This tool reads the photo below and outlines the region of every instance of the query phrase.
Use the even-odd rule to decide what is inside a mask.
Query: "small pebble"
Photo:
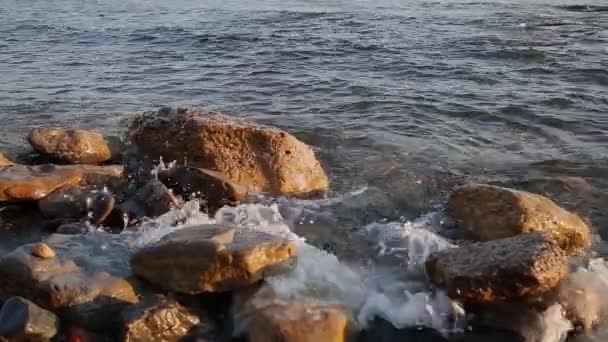
[[[44,259],[50,259],[55,257],[56,255],[54,251],[47,245],[44,243],[38,243],[33,247],[32,252],[31,252],[33,256]]]

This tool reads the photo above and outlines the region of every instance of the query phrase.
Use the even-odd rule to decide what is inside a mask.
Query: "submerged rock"
[[[489,303],[515,300],[542,295],[555,288],[568,272],[568,259],[564,252],[549,236],[538,232],[486,242],[477,243],[457,248],[452,248],[432,254],[426,261],[426,271],[431,281],[440,287],[446,289],[450,298],[466,302],[479,303]]]
[[[449,197],[447,212],[463,228],[469,230],[481,240],[486,241],[503,238],[536,231],[549,233],[568,254],[578,254],[589,247],[591,243],[591,232],[588,226],[576,215],[560,207],[549,199],[540,195],[522,191],[481,184],[473,184],[457,188]]]
[[[101,134],[91,131],[76,129],[42,128],[36,128],[31,130],[28,136],[28,140],[32,147],[40,153],[48,156],[57,161],[72,164],[95,164],[102,163],[108,160],[113,156],[107,142]]]
[[[4,304],[0,313],[0,336],[6,338],[10,341],[40,341],[49,340],[57,334],[59,327],[59,320],[57,316],[51,312],[41,308],[32,302],[22,297],[10,297]]]
[[[82,175],[81,170],[67,169],[59,169],[52,165],[30,166],[14,165],[0,171],[0,202],[11,202],[34,201],[41,199],[57,189],[67,185],[74,185],[81,181]]]
[[[249,342],[264,342],[268,341],[285,342],[342,342],[347,341],[349,336],[348,325],[348,316],[340,307],[330,306],[324,306],[301,302],[275,302],[264,305],[248,305],[245,312],[240,315],[245,320],[244,324]]]
[[[4,167],[13,165],[13,163],[1,153],[0,154],[0,167]]]
[[[127,342],[164,341],[178,341],[187,336],[192,329],[201,323],[200,318],[189,310],[174,300],[168,299],[163,296],[157,295],[129,308],[122,313],[123,325],[121,340]],[[210,322],[203,322],[203,324],[210,324]]]
[[[224,174],[233,181],[244,186],[249,190],[266,192],[285,195],[307,194],[325,191],[328,186],[328,179],[315,155],[313,149],[290,134],[279,129],[265,126],[215,113],[208,113],[185,108],[167,108],[154,112],[145,113],[134,121],[130,128],[131,140],[147,153],[156,158],[162,157],[168,160],[187,161],[188,165],[217,171]]]
[[[131,264],[135,274],[166,290],[189,294],[195,294],[203,292],[220,292],[232,290],[253,284],[268,275],[286,271],[295,257],[295,243],[263,232],[217,224],[219,225],[202,225],[181,229],[162,238],[158,243],[142,248],[131,258]]]
[[[159,172],[159,179],[169,186],[176,189],[181,193],[187,194],[197,197],[202,197],[211,213],[225,205],[236,205],[247,196],[247,192],[246,188],[230,180],[221,173],[203,169],[183,166],[176,166]]]

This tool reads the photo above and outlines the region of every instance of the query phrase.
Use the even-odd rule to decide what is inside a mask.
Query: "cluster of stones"
[[[115,232],[137,228],[142,217],[156,217],[180,206],[187,199],[196,197],[202,200],[203,208],[211,213],[223,206],[239,204],[251,192],[295,196],[312,196],[325,192],[328,180],[312,148],[285,131],[215,113],[201,112],[186,107],[145,113],[134,120],[129,130],[130,145],[118,152],[100,133],[83,130],[38,128],[31,131],[27,139],[35,151],[54,164],[24,165],[14,163],[2,156],[0,160],[0,203],[20,206],[34,203],[46,221],[52,220],[53,236],[82,233],[93,227]],[[0,336],[8,341],[64,339],[71,340],[96,340],[99,336],[121,341],[175,341],[189,338],[199,341],[219,340],[221,322],[218,318],[229,314],[230,304],[222,305],[219,313],[196,304],[208,296],[240,293],[258,285],[266,276],[291,271],[296,261],[294,241],[257,231],[223,225],[201,225],[181,229],[169,234],[157,242],[135,251],[131,259],[131,276],[112,274],[113,270],[93,270],[61,254],[50,237],[41,242],[26,244],[0,257],[0,300],[4,302],[0,315]],[[266,341],[266,327],[289,324],[285,318],[295,314],[300,322],[316,322],[315,312],[323,314],[329,309],[295,301],[271,308],[248,306],[266,326],[254,325],[244,333],[250,341]],[[311,341],[310,331],[294,329],[275,332],[286,341]],[[345,314],[336,310],[337,319],[327,327],[329,334],[343,334],[346,326]],[[177,160],[178,166],[158,167],[153,175],[140,160]]]
[[[493,311],[494,316],[501,317],[503,328],[508,328],[508,321],[534,312],[536,316],[550,305],[558,303],[564,308],[569,319],[583,328],[590,329],[604,313],[597,299],[600,294],[589,292],[603,287],[589,287],[579,281],[581,274],[571,273],[570,269],[576,266],[576,261],[590,250],[592,239],[591,229],[579,216],[566,210],[544,196],[528,192],[484,184],[469,184],[455,189],[449,197],[446,211],[460,232],[478,241],[431,254],[426,263],[426,271],[429,278],[435,285],[445,290],[451,298],[467,305],[473,311]],[[508,314],[504,314],[505,307],[510,307]],[[526,318],[528,325],[535,320]]]
[[[132,253],[129,276],[113,274],[113,270],[93,270],[59,253],[52,240],[26,244],[0,257],[0,337],[10,341],[63,339],[85,342],[103,336],[114,341],[214,341],[232,338],[233,328],[225,335],[227,317],[236,311],[244,329],[239,329],[246,341],[332,342],[389,340],[369,330],[354,336],[349,313],[340,307],[296,300],[254,300],[256,292],[269,290],[260,285],[266,277],[291,271],[297,261],[294,242],[278,236],[228,225],[200,225],[180,229]],[[0,154],[0,203],[18,205],[35,203],[56,234],[79,234],[94,226],[114,232],[138,228],[141,218],[161,216],[193,196],[204,200],[204,210],[212,213],[222,206],[239,204],[250,192],[309,197],[325,192],[329,182],[312,148],[285,131],[222,115],[185,108],[166,109],[142,114],[133,121],[129,130],[130,145],[119,151],[99,133],[82,130],[40,128],[32,130],[27,140],[38,153],[57,164],[31,165],[15,164]],[[447,211],[460,230],[479,240],[432,254],[425,263],[429,281],[446,291],[451,298],[472,307],[520,303],[541,306],[558,300],[572,319],[589,328],[594,322],[581,318],[581,303],[592,305],[594,296],[582,292],[581,277],[572,277],[568,267],[572,257],[582,255],[591,245],[591,230],[580,218],[540,195],[487,185],[473,184],[458,188],[449,197]],[[179,165],[156,169],[153,176],[142,160],[177,160]],[[431,340],[446,341],[437,333]]]

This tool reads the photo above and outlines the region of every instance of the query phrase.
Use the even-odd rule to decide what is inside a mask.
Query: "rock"
[[[285,303],[276,302],[268,305],[249,307],[247,312],[240,316],[245,318],[246,333],[249,342],[279,341],[284,342],[345,342],[349,336],[348,327],[348,316],[341,308],[329,306],[321,306],[313,304],[297,302]]]
[[[208,113],[186,108],[165,108],[155,112],[148,112],[135,119],[130,128],[130,136],[132,141],[153,157],[168,160],[187,161],[188,165],[221,172],[234,182],[245,186],[248,190],[268,192],[275,194],[288,195],[311,194],[325,191],[328,186],[328,180],[312,148],[300,141],[290,134],[279,129],[265,126],[216,113]]]
[[[541,295],[555,288],[568,272],[568,259],[562,249],[547,235],[536,232],[487,242],[477,243],[457,248],[452,248],[432,254],[426,261],[426,271],[431,281],[440,287],[446,289],[450,298],[473,303],[489,303],[522,299]]]
[[[159,172],[159,179],[170,187],[178,189],[179,193],[195,194],[196,197],[201,197],[206,200],[206,204],[210,212],[213,212],[225,205],[236,205],[247,196],[247,192],[246,188],[230,180],[221,173],[203,169],[183,166],[176,166]]]
[[[203,292],[220,292],[233,290],[253,284],[270,274],[280,273],[286,271],[286,265],[291,265],[295,257],[295,243],[263,232],[217,224],[219,225],[204,225],[181,229],[166,236],[157,243],[137,251],[131,259],[132,268],[135,274],[164,289],[187,294],[195,294]]]
[[[122,314],[124,325],[121,340],[126,342],[165,341],[178,341],[185,337],[191,330],[201,322],[199,317],[175,301],[159,295],[145,300],[134,306],[128,308]]]
[[[4,167],[11,166],[14,164],[0,152],[0,167]]]
[[[28,140],[32,147],[40,153],[48,156],[57,161],[70,164],[98,164],[109,160],[112,155],[108,144],[102,135],[96,132],[77,129],[40,128],[36,128],[31,130],[28,136]]]
[[[142,189],[140,189],[136,195],[136,199],[141,203],[145,204],[149,217],[156,217],[164,214],[174,208],[180,207],[177,200],[170,190],[161,182],[157,180],[152,180],[145,185]]]
[[[590,332],[593,328],[605,318],[608,313],[608,299],[604,297],[608,290],[608,284],[604,283],[600,277],[596,273],[588,271],[584,269],[580,269],[570,274],[560,285],[558,292],[558,300],[565,310],[567,318],[574,324],[579,327],[583,328],[586,332]]]
[[[117,231],[121,231],[130,226],[138,224],[141,220],[141,219],[147,215],[146,210],[138,201],[128,200],[126,202],[116,205],[104,221],[105,226]]]
[[[60,225],[59,226],[55,231],[56,233],[63,234],[83,234],[89,231],[85,222],[70,222],[68,223],[64,223]]]
[[[82,178],[82,171],[71,169],[58,169],[52,165],[30,166],[15,165],[10,167],[0,170],[0,202],[11,202],[34,201],[41,199],[57,189],[69,185],[77,184]]]
[[[15,296],[20,296],[28,299],[47,309],[62,309],[84,305],[95,301],[100,298],[111,298],[124,303],[134,303],[138,301],[134,291],[126,282],[122,287],[117,289],[116,283],[124,280],[98,272],[90,274],[81,269],[77,264],[70,260],[64,260],[57,256],[53,258],[41,258],[33,255],[41,247],[37,244],[27,244],[0,258],[0,301]]]
[[[55,257],[55,253],[49,246],[44,243],[36,243],[32,248],[32,255],[39,258],[44,259],[51,259]]]
[[[32,302],[22,297],[10,297],[4,304],[0,313],[0,336],[6,338],[10,341],[32,341],[49,340],[57,334],[59,327],[59,319],[51,312],[41,308]]]
[[[548,198],[536,194],[488,185],[478,184],[472,184],[455,189],[449,197],[447,212],[456,221],[459,226],[469,230],[481,240],[486,241],[503,238],[536,231],[548,232],[568,254],[579,254],[591,245],[591,232],[588,226],[576,215],[558,206]]]
[[[40,210],[45,217],[54,218],[67,218],[80,219],[86,215],[87,197],[88,191],[80,186],[74,186],[70,185],[58,189],[54,191],[47,196],[41,199],[38,203]]]
[[[113,196],[109,192],[105,191],[99,191],[90,194],[87,199],[87,203],[88,219],[90,223],[94,225],[98,225],[102,223],[110,214],[113,209],[115,204],[115,200]]]
[[[98,190],[106,186],[111,188],[117,185],[122,186],[125,179],[125,171],[123,165],[105,165],[101,166],[95,165],[60,165],[55,168],[62,170],[76,170],[82,173],[83,176],[81,181],[81,185],[87,185],[96,186]]]

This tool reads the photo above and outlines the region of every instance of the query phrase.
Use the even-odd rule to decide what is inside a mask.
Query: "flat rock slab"
[[[11,202],[34,201],[39,200],[59,188],[68,185],[75,185],[81,181],[83,173],[79,170],[71,169],[59,169],[52,165],[31,166],[16,165],[0,170],[0,202]]]
[[[590,247],[591,241],[591,230],[579,216],[560,207],[551,200],[543,196],[532,193],[483,184],[470,184],[456,189],[451,194],[448,203],[447,212],[457,223],[461,227],[470,231],[482,241],[488,241],[536,231],[545,232],[552,236],[567,253],[572,255],[580,253]]]
[[[448,249],[432,254],[426,262],[426,271],[431,281],[440,287],[446,289],[450,298],[472,303],[489,303],[515,300],[542,295],[555,288],[568,272],[568,258],[562,249],[547,235],[540,233],[531,233],[503,239],[473,244],[461,247]]]
[[[217,113],[205,112],[187,108],[165,108],[158,111],[144,113],[134,120],[130,128],[130,139],[146,153],[155,158],[162,157],[169,161],[175,160],[180,163],[187,161],[188,165],[221,172],[234,182],[245,186],[248,190],[287,195],[319,193],[326,190],[328,186],[328,179],[312,148],[285,131]]]
[[[164,289],[187,294],[196,294],[204,292],[225,292],[250,285],[262,279],[267,275],[286,271],[295,258],[295,243],[267,233],[223,225],[201,225],[179,230],[164,237],[157,243],[139,250],[131,259],[131,264],[135,274]]]
[[[28,140],[32,147],[41,154],[46,155],[57,161],[72,164],[98,164],[109,160],[112,156],[110,148],[106,140],[101,134],[96,132],[78,129],[42,128],[36,128],[31,130],[28,136]]]

